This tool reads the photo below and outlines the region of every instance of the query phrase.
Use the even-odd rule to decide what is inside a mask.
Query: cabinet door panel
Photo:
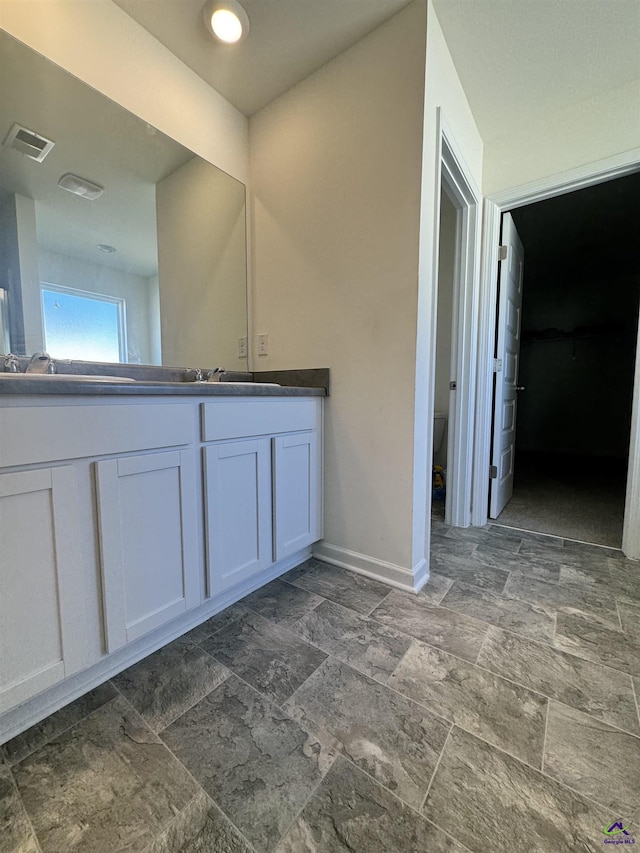
[[[274,475],[274,517],[275,559],[279,560],[318,540],[321,536],[320,471],[320,458],[317,432],[306,432],[297,434],[278,436],[273,439]]]
[[[79,636],[84,626],[83,604],[78,599],[78,574],[81,570],[77,546],[77,501],[75,471],[71,466],[0,475],[0,712],[20,703],[78,670],[82,660],[82,640]]]
[[[268,438],[259,440],[227,442],[205,448],[207,549],[209,569],[209,587],[211,596],[233,586],[272,564],[271,495],[270,447]]]
[[[109,653],[169,621],[201,602],[196,545],[197,529],[194,501],[196,490],[192,452],[184,450],[159,452],[146,455],[101,461],[96,464],[99,502],[99,517],[107,644]]]

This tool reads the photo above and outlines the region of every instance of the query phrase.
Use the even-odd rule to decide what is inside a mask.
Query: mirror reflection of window
[[[127,362],[125,314],[125,300],[100,294],[46,284],[41,284],[44,339],[45,349],[52,358],[110,362]]]
[[[0,288],[0,352],[5,353],[9,353],[11,350],[9,326],[8,306],[7,293],[5,289]]]

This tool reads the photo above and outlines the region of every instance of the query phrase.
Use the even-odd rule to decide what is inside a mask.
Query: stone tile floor
[[[440,853],[444,851],[596,851],[612,840],[602,830],[619,820],[640,843],[640,568],[616,551],[493,526],[482,529],[449,529],[437,518],[433,521],[432,577],[417,597],[311,559],[5,745],[0,752],[0,853],[139,853],[335,853]]]

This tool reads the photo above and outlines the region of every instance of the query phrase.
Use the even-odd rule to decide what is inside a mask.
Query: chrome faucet
[[[7,354],[2,356],[4,359],[4,371],[12,373],[20,373],[20,365],[18,357],[12,353]]]
[[[222,367],[218,367],[206,372],[206,382],[220,382],[226,373],[226,370]]]
[[[26,369],[26,373],[45,374],[55,374],[55,364],[48,353],[42,352],[33,354]]]
[[[192,368],[184,370],[185,377],[187,381],[200,382],[216,382],[221,381],[222,377],[227,373],[223,367],[217,367],[212,370],[204,371],[200,368]]]

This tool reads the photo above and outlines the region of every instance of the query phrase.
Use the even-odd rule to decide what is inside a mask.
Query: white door
[[[98,498],[98,512],[103,580],[107,649],[110,653],[200,604],[201,586],[198,574],[196,483],[193,450],[161,450],[149,454],[116,458],[96,463]]]
[[[275,437],[273,441],[274,481],[274,529],[275,559],[280,560],[321,539],[322,509],[320,498],[321,458],[317,432],[312,431]]]
[[[81,561],[77,544],[79,538],[76,505],[76,475],[72,466],[62,466],[0,475],[0,713],[50,687],[80,669],[83,665],[82,626],[84,622],[83,601],[77,592],[82,586],[82,572],[86,570]]]
[[[496,374],[493,420],[492,464],[490,496],[490,517],[496,519],[512,496],[513,488],[515,452],[516,420],[522,304],[524,255],[522,245],[510,213],[503,216],[501,245],[506,247],[506,258],[501,260],[500,267],[497,323]]]
[[[205,472],[206,534],[209,581],[209,594],[213,596],[248,580],[271,565],[273,561],[272,544],[272,499],[270,443],[268,438],[223,442],[204,448]]]

